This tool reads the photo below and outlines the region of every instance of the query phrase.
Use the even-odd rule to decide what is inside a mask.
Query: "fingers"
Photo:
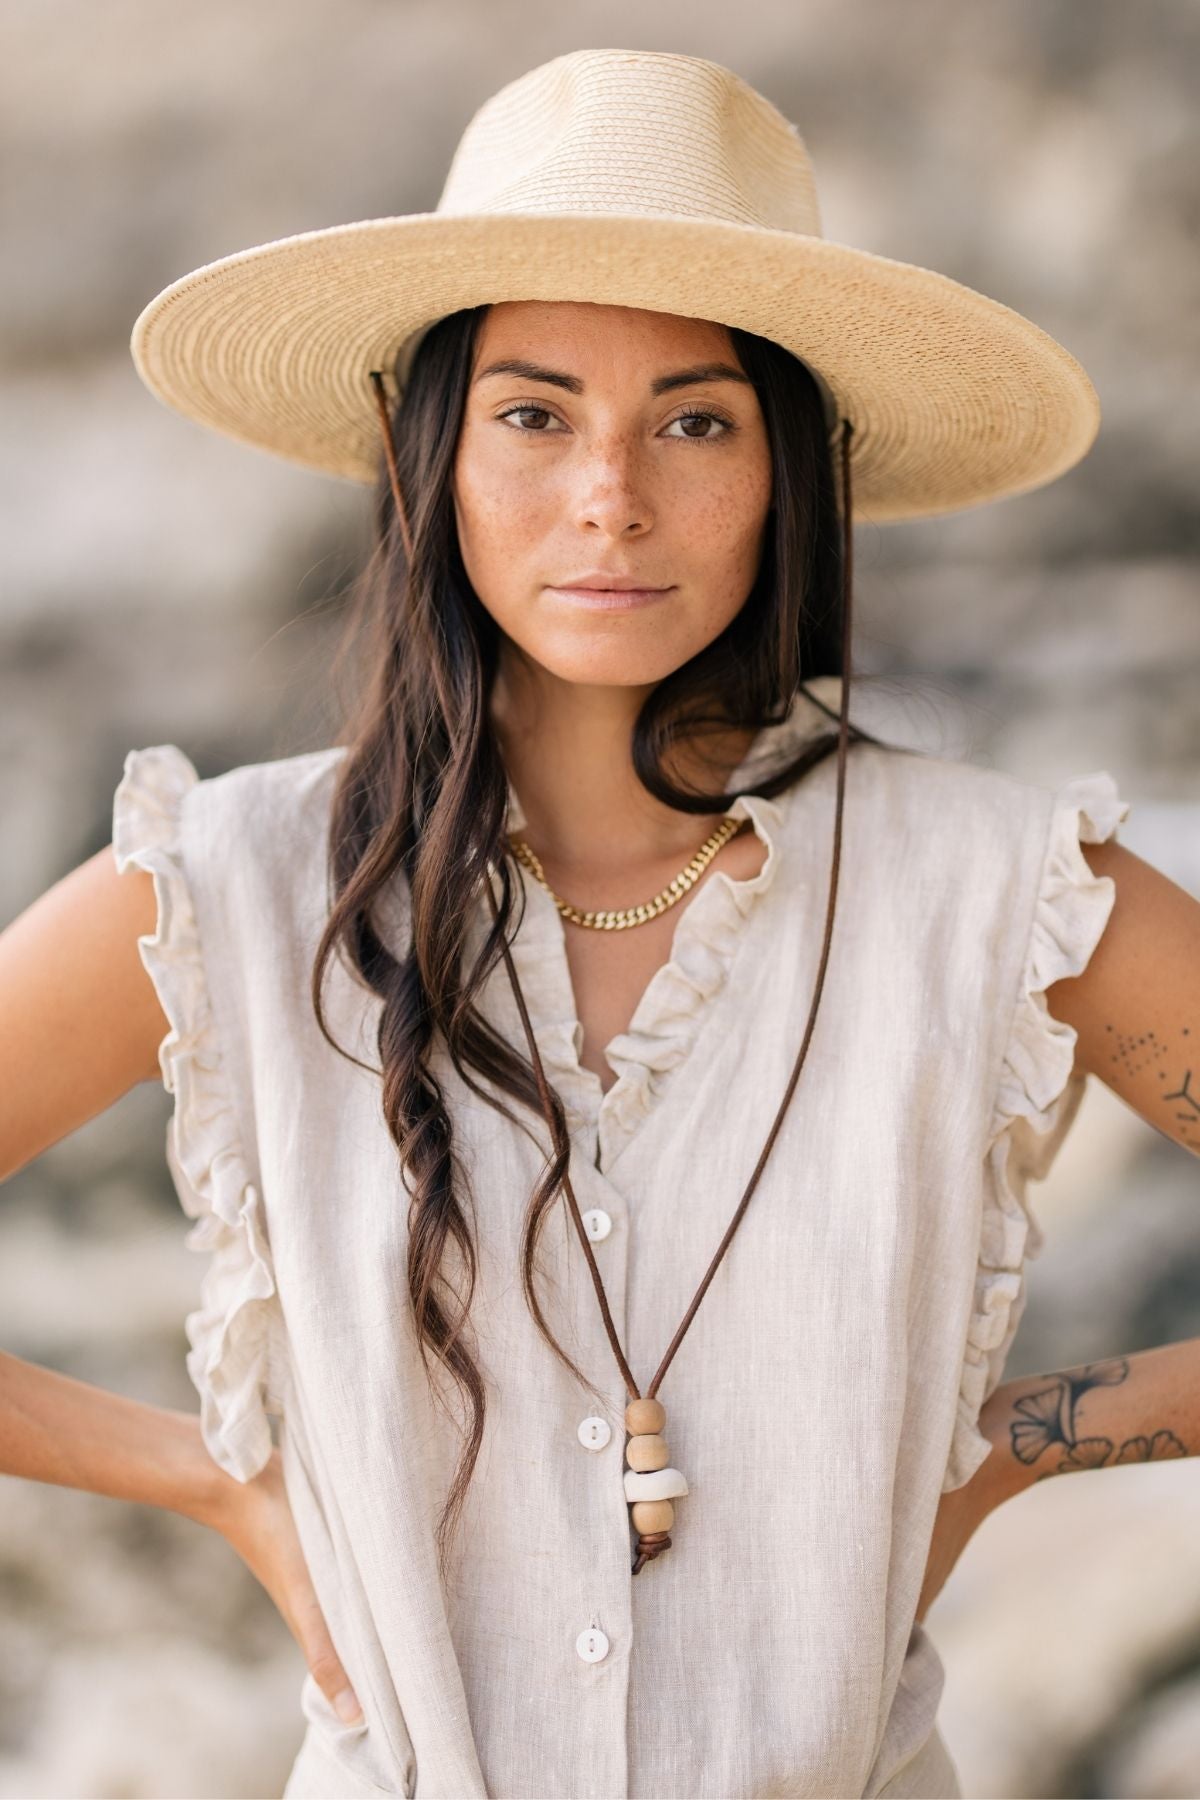
[[[224,1526],[224,1535],[267,1590],[302,1651],[313,1679],[344,1725],[354,1725],[365,1716],[338,1655],[319,1604],[288,1503],[277,1449],[263,1471],[241,1489],[241,1508]]]
[[[323,1616],[315,1600],[300,1607],[295,1616],[293,1629],[313,1678],[344,1724],[353,1725],[363,1718],[362,1710],[344,1669],[336,1653]]]

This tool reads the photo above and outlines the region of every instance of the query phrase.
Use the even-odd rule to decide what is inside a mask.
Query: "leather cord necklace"
[[[717,1250],[644,1396],[640,1392],[616,1332],[602,1281],[569,1176],[569,1144],[561,1144],[549,1087],[529,1014],[506,938],[501,938],[503,957],[525,1034],[541,1103],[556,1153],[565,1152],[562,1186],[592,1279],[606,1333],[629,1397],[624,1416],[628,1434],[624,1489],[637,1539],[632,1575],[670,1548],[674,1510],[672,1502],[688,1492],[685,1476],[669,1466],[669,1453],[662,1432],[667,1415],[656,1394],[755,1191],[798,1081],[813,1034],[829,958],[840,865],[849,723],[852,587],[852,535],[849,442],[853,426],[843,418],[840,444],[843,551],[842,669],[837,758],[836,800],[828,897],[822,945],[807,1022],[790,1077],[754,1169]],[[411,534],[400,487],[381,374],[373,370],[371,377],[382,422],[385,452],[402,541],[411,566]],[[498,923],[498,910],[490,876],[485,885],[493,920]]]

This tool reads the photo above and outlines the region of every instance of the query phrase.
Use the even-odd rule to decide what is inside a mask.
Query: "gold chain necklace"
[[[514,854],[551,896],[560,914],[575,924],[593,929],[616,930],[634,927],[660,915],[678,902],[691,888],[719,850],[740,828],[742,820],[727,815],[681,872],[649,901],[630,908],[583,911],[556,894],[546,879],[542,865],[535,852],[521,839],[509,837]]]

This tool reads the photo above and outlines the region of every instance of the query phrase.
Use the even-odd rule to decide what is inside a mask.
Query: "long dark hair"
[[[494,1031],[473,1002],[519,926],[523,892],[504,840],[509,784],[488,710],[501,646],[500,630],[469,584],[460,553],[451,495],[451,475],[484,305],[453,314],[434,325],[421,342],[390,425],[412,544],[407,557],[383,455],[374,503],[375,546],[357,584],[347,643],[362,647],[366,679],[337,741],[346,747],[333,798],[328,851],[331,905],[312,970],[312,1003],[321,1031],[336,1050],[321,1007],[325,968],[335,949],[382,1005],[378,1033],[383,1115],[399,1152],[401,1181],[409,1197],[408,1284],[425,1371],[432,1378],[430,1354],[452,1378],[468,1408],[464,1447],[437,1527],[441,1566],[481,1448],[486,1403],[484,1379],[464,1339],[476,1277],[476,1243],[459,1198],[468,1192],[444,1095],[429,1058],[436,1034],[463,1083],[524,1130],[529,1125],[476,1079],[542,1116],[532,1064]],[[758,396],[772,453],[773,509],[755,582],[740,610],[716,639],[656,685],[636,717],[632,763],[645,789],[670,807],[704,816],[729,810],[734,794],[678,788],[663,770],[663,755],[681,735],[698,744],[707,733],[782,723],[804,680],[841,673],[843,547],[831,442],[818,386],[803,363],[771,340],[732,328],[732,345]],[[563,1173],[567,1140],[561,1099],[553,1095],[559,1144],[527,1203],[521,1260],[525,1298],[544,1340],[587,1389],[600,1394],[549,1331],[533,1284],[539,1236]],[[829,731],[755,785],[767,797],[788,789],[837,748],[837,731]],[[464,968],[466,935],[491,865],[500,872],[497,916],[472,967]],[[396,881],[404,883],[410,927],[405,943],[384,942],[372,917],[372,902]],[[462,1263],[458,1286],[445,1265],[455,1252]]]

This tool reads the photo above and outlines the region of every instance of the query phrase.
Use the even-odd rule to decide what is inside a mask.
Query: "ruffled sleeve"
[[[942,1492],[964,1485],[985,1459],[991,1446],[977,1424],[982,1404],[997,1386],[1024,1307],[1024,1263],[1041,1252],[1044,1236],[1027,1199],[1026,1183],[1046,1176],[1080,1106],[1086,1085],[1085,1073],[1074,1069],[1076,1030],[1049,1013],[1044,992],[1061,978],[1079,976],[1087,966],[1111,914],[1116,892],[1112,878],[1094,875],[1080,846],[1109,840],[1130,811],[1108,772],[1096,772],[1070,780],[1056,791],[1013,1017],[1003,1055],[986,1147],[980,1251],[952,1444]]]
[[[199,777],[188,757],[172,744],[130,751],[113,802],[113,849],[119,873],[131,864],[152,873],[158,908],[155,935],[139,938],[139,951],[171,1027],[158,1050],[164,1086],[176,1101],[167,1131],[167,1160],[183,1209],[195,1222],[186,1239],[189,1248],[209,1255],[199,1310],[187,1316],[188,1372],[200,1395],[202,1437],[213,1459],[234,1478],[246,1482],[264,1466],[273,1448],[270,1422],[272,1349],[277,1322],[276,1289],[258,1192],[244,1146],[216,1031],[192,898],[181,852],[184,801]]]

